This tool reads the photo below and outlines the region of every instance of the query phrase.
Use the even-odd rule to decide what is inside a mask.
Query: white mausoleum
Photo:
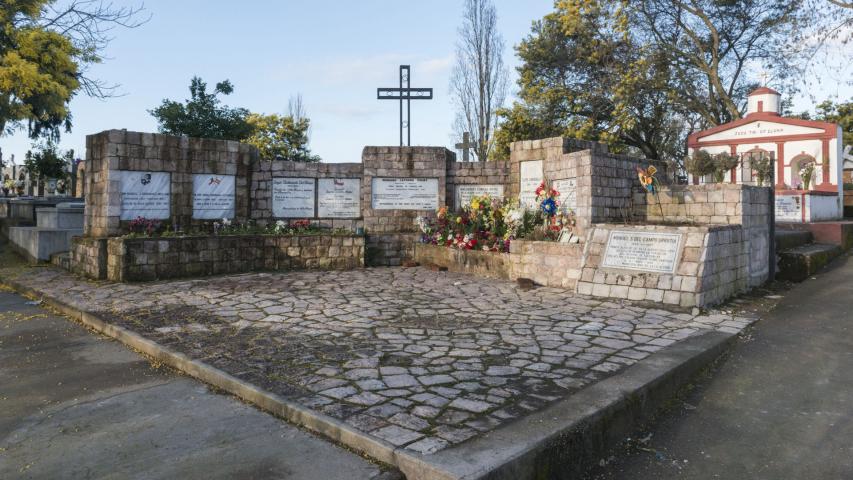
[[[727,176],[726,181],[733,183],[756,184],[749,162],[752,157],[761,154],[769,154],[775,164],[776,214],[778,222],[807,222],[839,219],[843,217],[842,131],[840,125],[824,122],[781,117],[781,95],[771,88],[761,87],[749,94],[747,115],[741,119],[692,134],[688,139],[688,150],[690,154],[700,149],[712,154],[727,153],[738,156],[741,160],[736,168]],[[812,181],[805,185],[799,173],[802,166],[810,162],[816,166]],[[710,179],[689,177],[689,182],[694,184],[709,183]]]

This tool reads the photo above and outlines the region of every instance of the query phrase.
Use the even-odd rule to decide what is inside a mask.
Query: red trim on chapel
[[[836,124],[825,122],[806,120],[782,117],[774,113],[762,112],[750,114],[743,118],[691,134],[688,138],[688,147],[696,149],[700,147],[737,144],[772,143],[783,141],[789,141],[813,139],[820,139],[829,140],[837,137],[837,128]],[[822,129],[823,133],[816,133],[748,138],[705,141],[699,139],[757,121],[767,121],[775,123]]]

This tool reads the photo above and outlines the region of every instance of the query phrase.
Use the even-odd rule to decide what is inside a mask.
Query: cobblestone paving
[[[21,275],[19,281],[81,307],[268,390],[342,420],[364,432],[416,451],[429,453],[463,441],[525,415],[623,369],[662,348],[707,328],[737,333],[755,320],[719,313],[696,316],[581,296],[552,287],[521,291],[514,283],[417,268],[377,268],[345,272],[319,272],[261,273],[193,280],[126,285],[87,282],[55,269],[37,269]]]

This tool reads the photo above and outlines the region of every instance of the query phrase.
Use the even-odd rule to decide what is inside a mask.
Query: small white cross
[[[766,71],[762,71],[760,75],[762,78],[762,86],[767,86],[767,80],[769,76],[769,73]]]

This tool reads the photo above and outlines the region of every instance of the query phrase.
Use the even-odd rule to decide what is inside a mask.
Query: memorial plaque
[[[273,216],[279,218],[313,218],[315,213],[315,185],[316,183],[314,178],[273,178],[272,183],[272,206]]]
[[[170,174],[165,172],[125,171],[116,171],[120,182],[121,220],[133,220],[139,217],[150,219],[170,219]]]
[[[361,216],[360,207],[360,179],[346,178],[348,179],[318,179],[318,217],[323,218],[357,218]]]
[[[777,195],[775,198],[775,220],[778,222],[791,222],[802,223],[803,221],[802,199],[800,196],[788,195]]]
[[[372,178],[372,208],[376,210],[436,210],[438,206],[438,179],[434,178]]]
[[[539,208],[536,201],[537,197],[535,191],[544,180],[543,165],[543,160],[529,161],[520,162],[520,181],[519,200],[522,208],[533,209]]]
[[[193,209],[192,218],[196,219],[207,220],[229,218],[233,218],[235,214],[235,193],[236,177],[232,175],[193,174]]]
[[[563,179],[552,181],[552,187],[559,192],[560,211],[565,214],[576,211],[577,205],[576,178],[572,178],[568,179]]]
[[[676,265],[682,235],[675,233],[664,233],[640,231],[611,231],[608,240],[601,267],[661,273],[675,273]]]
[[[487,195],[492,198],[499,199],[503,199],[504,195],[504,189],[503,185],[456,185],[456,207],[461,209],[465,205],[469,204],[472,198],[476,196],[482,196]]]

